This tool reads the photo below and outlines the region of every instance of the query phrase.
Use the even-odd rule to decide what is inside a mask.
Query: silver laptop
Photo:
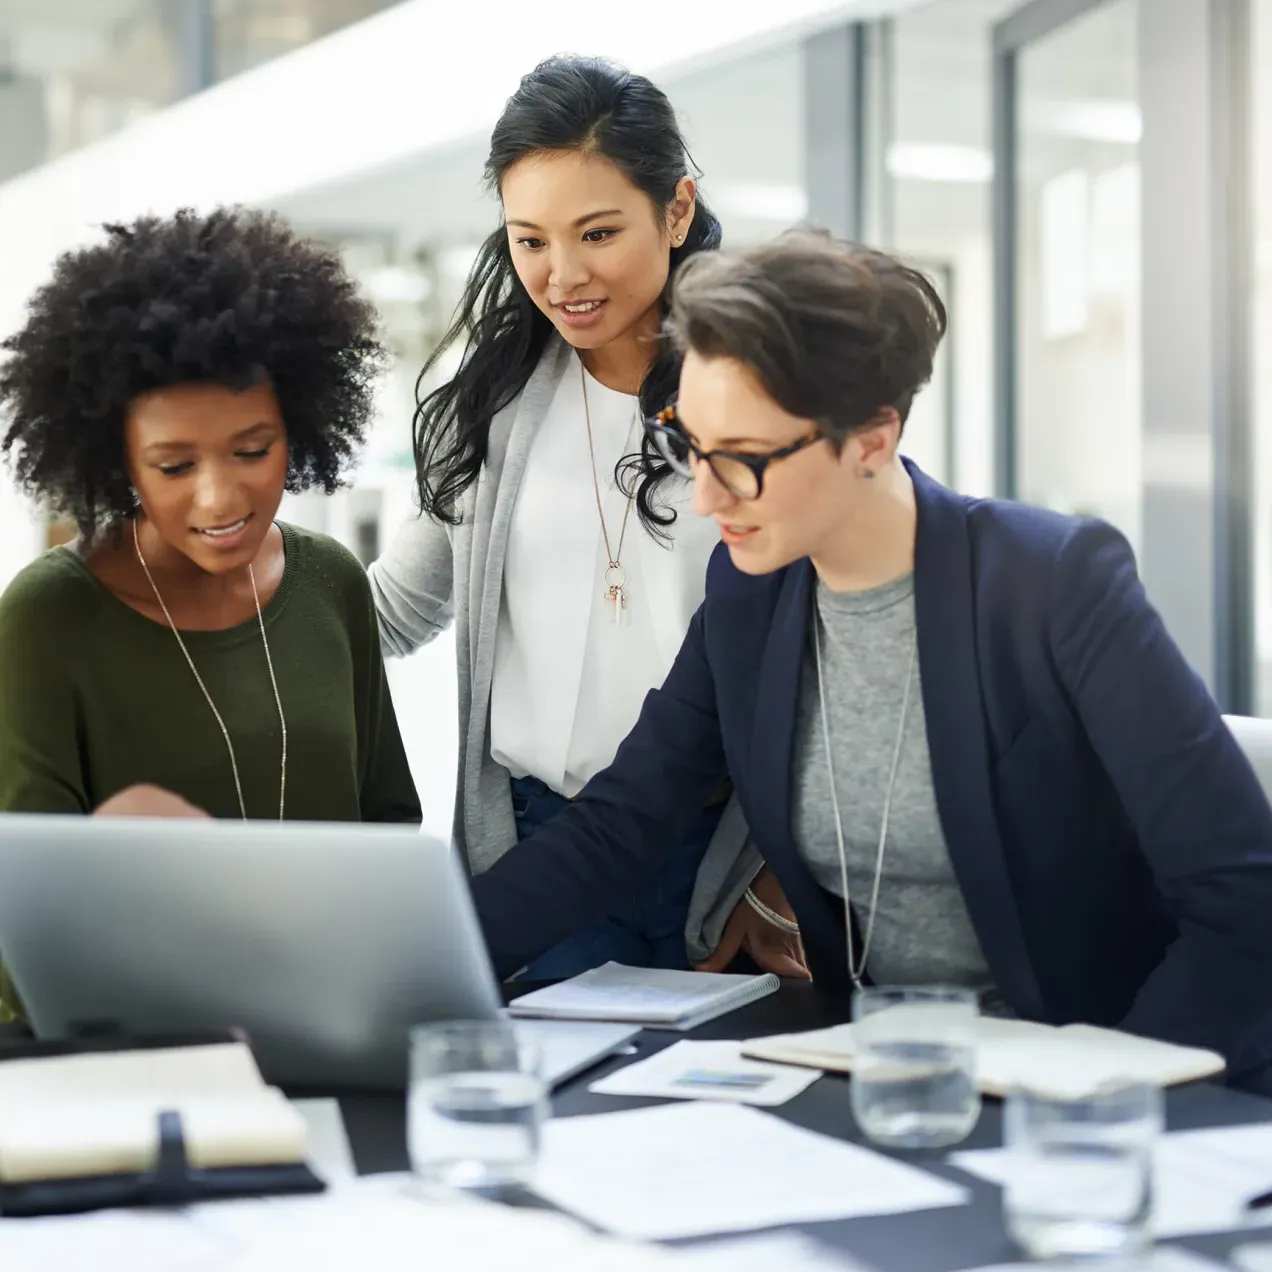
[[[429,1020],[499,1018],[502,1004],[458,857],[449,843],[404,826],[0,815],[0,947],[38,1037],[62,1038],[86,1025],[113,1024],[128,1033],[166,1033],[243,1027],[268,1081],[294,1087],[400,1087],[405,1083],[408,1029]],[[635,1030],[607,1024],[580,1031],[576,1026],[538,1032],[549,1080],[560,1082],[626,1043]]]

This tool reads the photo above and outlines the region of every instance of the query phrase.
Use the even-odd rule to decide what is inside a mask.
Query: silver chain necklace
[[[890,815],[917,659],[917,633],[911,652],[888,783],[883,806],[868,920],[863,938],[862,954],[859,963],[854,959],[852,918],[847,869],[847,856],[833,761],[829,716],[827,711],[820,634],[820,611],[815,605],[813,617],[814,639],[822,729],[835,825],[845,917],[848,970],[853,986],[859,989],[865,972],[875,924]]]
[[[238,802],[243,820],[248,820],[235,753],[228,729],[199,672],[151,574],[140,547],[136,517],[132,522],[134,544],[137,557],[158,603],[197,682],[221,730],[229,755]],[[282,754],[279,797],[279,820],[284,820],[287,761],[287,728],[263,620],[262,610],[251,564],[248,569],[268,669],[281,727],[282,741]]]

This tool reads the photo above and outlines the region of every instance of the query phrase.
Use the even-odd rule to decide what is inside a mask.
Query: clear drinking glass
[[[976,1079],[975,1032],[980,1007],[974,991],[941,987],[916,988],[862,988],[853,996],[854,1052],[850,1096],[854,1115],[866,1136],[884,1146],[902,1148],[938,1148],[958,1143],[968,1135],[980,1117],[981,1101]]]
[[[1004,1106],[1004,1129],[1008,1174],[1003,1193],[1004,1216],[1009,1232],[1029,1255],[1039,1259],[1134,1255],[1152,1242],[1153,1148],[1164,1127],[1161,1089],[1143,1083],[1109,1085],[1086,1097],[1064,1098],[1026,1089],[1010,1093]]]
[[[409,1155],[415,1176],[427,1186],[487,1192],[529,1183],[538,1157],[542,1126],[550,1109],[538,1049],[518,1036],[511,1022],[460,1021],[421,1026],[411,1031],[407,1122]]]

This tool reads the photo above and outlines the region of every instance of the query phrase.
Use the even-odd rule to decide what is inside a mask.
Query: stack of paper
[[[981,1018],[977,1023],[976,1049],[979,1087],[987,1095],[1002,1095],[1018,1085],[1060,1096],[1080,1096],[1118,1079],[1168,1086],[1214,1076],[1224,1071],[1224,1058],[1211,1051],[1182,1047],[1090,1025],[1050,1026],[1021,1021]],[[743,1046],[743,1054],[752,1058],[850,1073],[856,1048],[856,1026],[849,1024],[819,1031],[749,1040]],[[900,1014],[908,1009],[903,1006],[888,1010]]]

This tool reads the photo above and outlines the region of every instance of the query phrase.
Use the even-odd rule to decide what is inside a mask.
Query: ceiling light
[[[888,148],[886,159],[887,172],[895,179],[954,184],[982,184],[991,180],[994,169],[993,158],[988,151],[971,146],[919,143],[897,143]]]
[[[805,190],[799,186],[773,183],[713,183],[705,192],[705,197],[712,208],[718,215],[752,218],[788,224],[800,221],[808,215],[808,198]]]
[[[405,303],[421,303],[428,298],[431,291],[430,282],[426,276],[412,272],[398,266],[387,266],[372,270],[364,275],[361,281],[368,296],[379,304]]]
[[[1055,101],[1040,101],[1026,112],[1026,125],[1028,129],[1076,139],[1135,146],[1141,141],[1143,132],[1142,112],[1136,101],[1109,99],[1078,99]]]

